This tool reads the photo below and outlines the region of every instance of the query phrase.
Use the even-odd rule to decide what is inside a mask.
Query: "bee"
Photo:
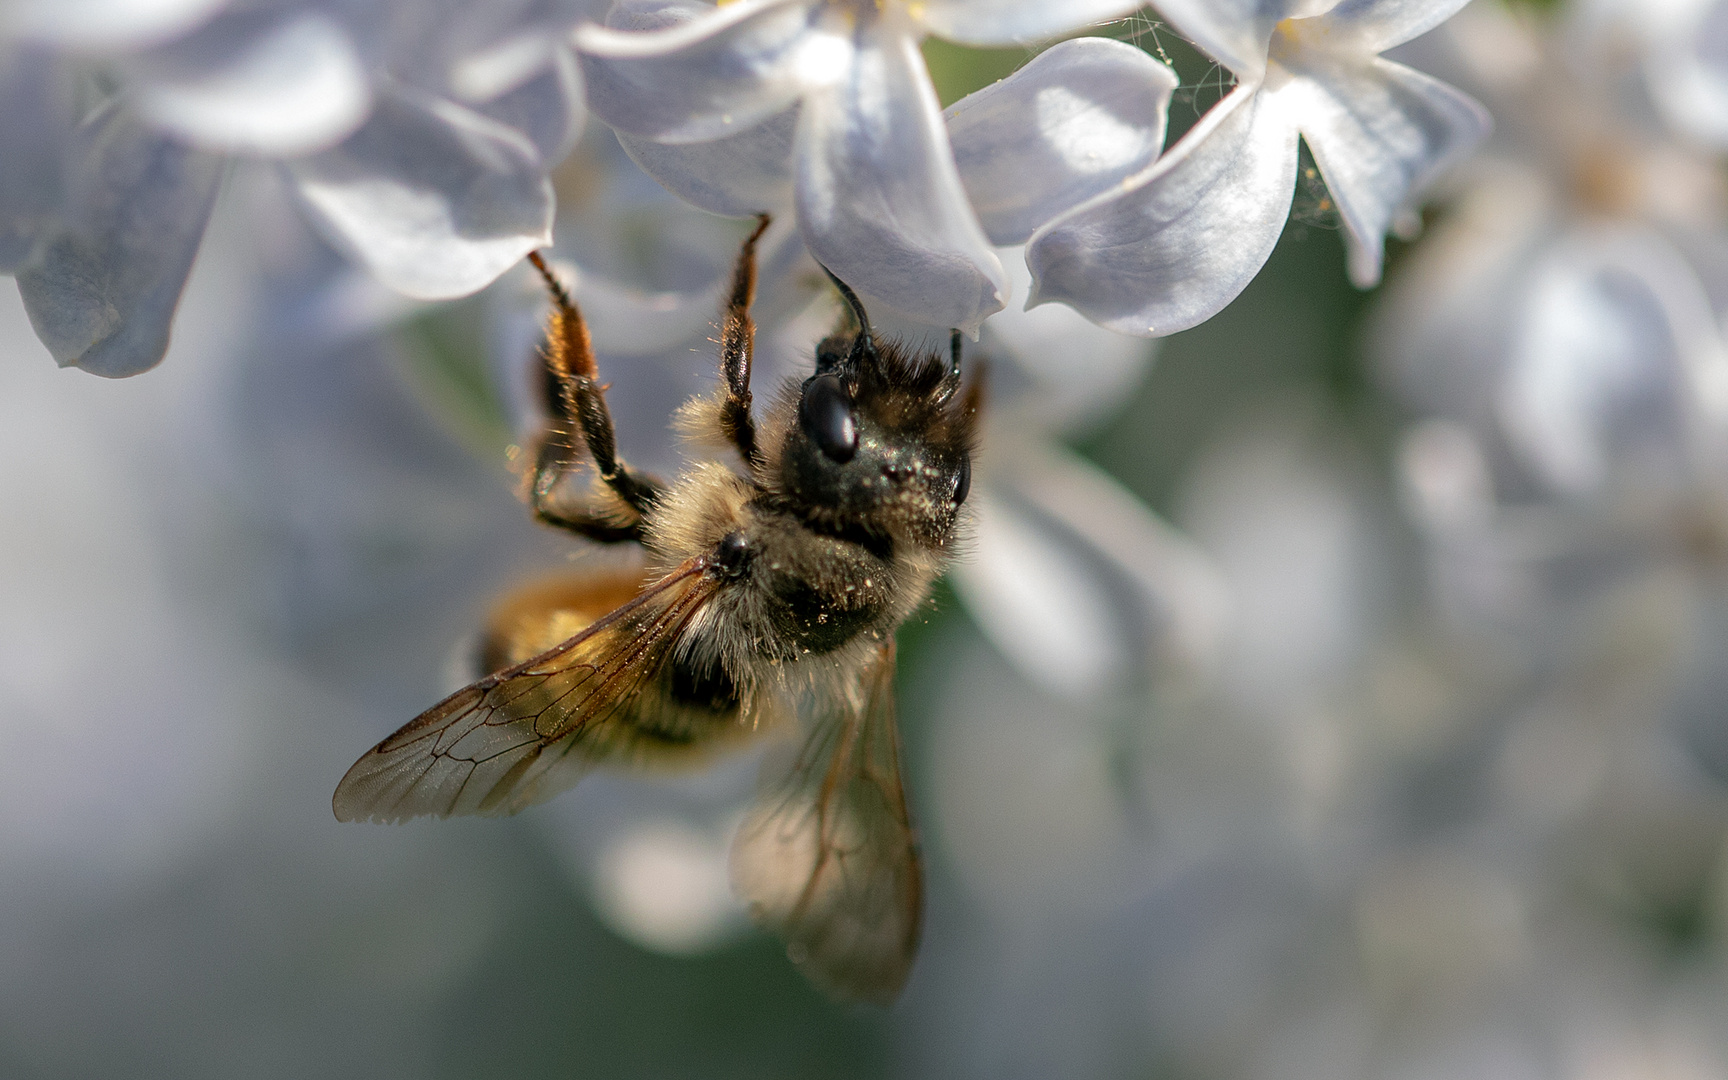
[[[480,650],[487,675],[428,709],[361,757],[341,781],[332,800],[338,819],[394,822],[425,815],[509,815],[565,790],[592,768],[698,765],[785,723],[805,723],[803,747],[781,771],[771,767],[732,845],[732,879],[756,919],[784,938],[790,959],[816,984],[840,999],[890,1003],[905,984],[917,948],[922,910],[922,864],[903,789],[892,689],[896,630],[926,598],[953,551],[968,488],[983,382],[962,379],[960,334],[951,332],[947,358],[875,336],[858,295],[830,273],[844,304],[838,328],[816,346],[813,374],[786,382],[757,423],[751,393],[757,244],[770,221],[763,215],[739,252],[722,316],[717,390],[684,403],[677,421],[688,439],[736,460],[698,459],[668,484],[621,461],[589,337],[577,306],[538,253],[528,256],[552,295],[552,308],[539,358],[549,421],[532,446],[525,494],[538,520],[601,543],[637,546],[648,573],[592,572],[522,592],[496,608]],[[589,472],[587,491],[572,499],[565,480]]]

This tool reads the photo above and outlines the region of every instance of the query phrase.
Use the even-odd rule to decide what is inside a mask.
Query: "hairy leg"
[[[756,245],[772,220],[768,214],[761,214],[756,227],[743,244],[734,267],[730,293],[724,316],[720,344],[720,365],[727,395],[720,412],[720,425],[725,436],[735,447],[747,466],[754,468],[760,462],[751,410],[752,397],[750,387],[755,326],[749,314],[756,287]]]
[[[541,353],[545,398],[551,423],[536,449],[529,496],[537,519],[606,543],[641,539],[641,518],[653,505],[662,491],[659,482],[633,470],[617,456],[613,423],[606,404],[586,324],[570,296],[538,253],[527,256],[546,283],[554,303]],[[554,505],[551,496],[561,478],[580,464],[584,447],[599,476],[627,511],[628,521],[603,512],[571,511]]]

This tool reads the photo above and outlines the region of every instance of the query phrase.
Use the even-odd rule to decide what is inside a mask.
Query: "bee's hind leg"
[[[660,482],[627,466],[617,455],[613,424],[604,396],[586,324],[570,296],[538,253],[527,256],[546,283],[554,303],[540,355],[545,407],[551,420],[536,446],[528,496],[538,520],[602,542],[642,541],[642,520],[663,492]],[[619,504],[616,508],[572,510],[558,505],[553,496],[560,479],[580,464],[584,446],[599,475]]]
[[[720,364],[726,395],[719,414],[721,431],[737,450],[746,465],[755,468],[760,461],[751,409],[752,396],[750,386],[755,326],[749,314],[757,282],[756,246],[772,220],[769,214],[759,214],[757,225],[744,242],[735,263],[728,300],[724,315],[720,344]]]

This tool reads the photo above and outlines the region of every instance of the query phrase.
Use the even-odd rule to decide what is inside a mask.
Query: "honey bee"
[[[688,439],[738,459],[695,461],[669,484],[634,470],[619,458],[604,392],[581,313],[540,255],[529,256],[554,301],[539,358],[549,421],[533,445],[525,493],[537,519],[595,541],[639,546],[648,573],[590,572],[510,597],[493,613],[480,651],[487,675],[428,709],[360,758],[341,781],[332,800],[338,819],[394,822],[425,815],[507,815],[549,798],[597,766],[699,765],[767,730],[801,719],[809,727],[800,751],[779,776],[771,768],[732,845],[732,882],[758,920],[784,937],[789,957],[815,983],[840,999],[891,1002],[901,991],[916,953],[922,910],[922,870],[903,788],[892,692],[896,629],[923,602],[952,552],[968,487],[982,383],[963,380],[958,330],[945,358],[876,337],[857,294],[829,273],[845,304],[839,327],[817,345],[813,374],[787,382],[757,424],[750,390],[757,243],[769,224],[763,215],[736,258],[720,333],[718,388],[683,405],[677,421]],[[588,490],[571,499],[565,480],[589,471]]]

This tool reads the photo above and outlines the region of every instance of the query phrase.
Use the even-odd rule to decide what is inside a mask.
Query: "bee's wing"
[[[338,820],[400,821],[419,816],[508,815],[559,792],[581,776],[580,762],[564,762],[588,729],[611,720],[667,658],[680,632],[720,587],[700,559],[691,559],[617,609],[554,648],[460,690],[405,725],[359,759],[339,783],[332,803]]]
[[[741,827],[732,850],[732,879],[757,919],[785,938],[790,956],[812,981],[840,998],[888,1003],[897,997],[907,977],[917,948],[922,911],[921,866],[902,786],[893,700],[894,645],[891,641],[880,650],[842,713],[818,721],[789,773],[765,791]]]

